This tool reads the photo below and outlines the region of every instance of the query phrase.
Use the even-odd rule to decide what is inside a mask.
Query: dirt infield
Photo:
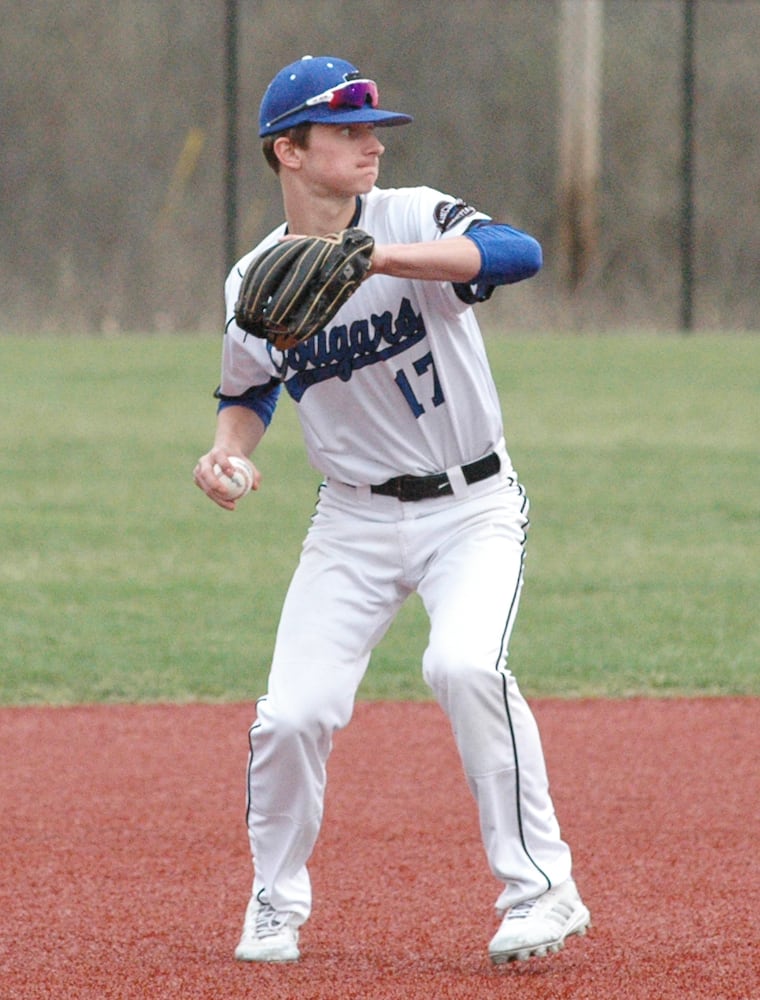
[[[430,1000],[508,997],[514,1000],[684,1000],[749,1000],[760,996],[760,866],[760,699],[712,700],[536,701],[562,831],[574,847],[577,882],[592,912],[594,928],[555,957],[492,969],[485,948],[496,923],[491,908],[498,888],[486,869],[472,805],[444,718],[433,704],[361,703],[349,728],[338,735],[331,763],[324,831],[312,864],[316,908],[302,935],[303,961],[293,966],[240,965],[232,959],[249,888],[250,871],[243,820],[246,737],[253,710],[249,705],[0,709],[2,876],[0,883],[0,996],[3,1000],[139,998],[298,1000]]]

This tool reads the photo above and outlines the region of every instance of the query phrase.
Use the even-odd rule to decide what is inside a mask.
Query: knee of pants
[[[325,701],[316,691],[310,698],[302,693],[286,698],[266,697],[259,702],[257,708],[257,720],[262,735],[266,734],[269,739],[275,743],[284,744],[294,741],[304,743],[329,743],[335,730],[343,727],[349,721],[351,710]]]
[[[454,644],[444,648],[431,647],[426,651],[423,661],[423,677],[439,700],[446,702],[456,699],[467,700],[481,691],[489,678],[496,682],[502,672],[497,668],[503,665],[497,652],[478,651],[470,647]]]

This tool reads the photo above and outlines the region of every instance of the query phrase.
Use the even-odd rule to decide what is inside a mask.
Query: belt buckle
[[[438,473],[428,476],[418,477],[407,474],[393,478],[380,485],[371,487],[371,492],[393,497],[401,502],[414,502],[453,494],[453,488],[447,473]]]
[[[406,477],[406,481],[403,485],[400,499],[414,502],[427,499],[434,499],[441,496],[451,495],[453,491],[448,475],[444,472],[423,477]]]

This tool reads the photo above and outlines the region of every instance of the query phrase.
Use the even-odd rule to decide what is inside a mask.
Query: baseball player
[[[551,799],[537,724],[506,663],[521,588],[529,504],[505,446],[500,406],[473,308],[497,288],[533,276],[541,266],[541,248],[533,238],[442,192],[426,187],[383,189],[376,185],[385,127],[409,123],[410,116],[380,108],[376,84],[339,57],[304,57],[279,71],[264,94],[259,113],[264,152],[281,184],[285,221],[232,269],[225,285],[227,313],[215,441],[195,467],[194,481],[219,507],[235,510],[214,467],[232,475],[230,457],[251,457],[265,432],[283,386],[297,407],[309,459],[325,479],[281,615],[266,694],[259,700],[250,738],[247,823],[254,868],[252,891],[235,957],[243,961],[285,962],[299,959],[299,932],[312,907],[308,862],[321,828],[327,762],[335,731],[348,723],[368,659],[408,595],[418,592],[429,618],[430,633],[422,664],[423,677],[448,718],[475,803],[489,868],[502,885],[495,904],[501,920],[488,949],[495,964],[558,951],[570,934],[583,934],[591,920],[572,879],[571,852],[561,836]],[[370,272],[326,328],[288,351],[243,333],[233,319],[240,282],[250,260],[287,235],[322,235],[357,226],[376,239]]]

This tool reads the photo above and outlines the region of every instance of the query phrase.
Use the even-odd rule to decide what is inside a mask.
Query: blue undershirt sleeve
[[[464,235],[475,243],[481,255],[481,269],[471,284],[454,284],[457,295],[465,302],[480,302],[489,298],[497,286],[521,281],[536,274],[542,266],[542,252],[540,244],[533,237],[506,224],[490,222],[475,222]]]
[[[219,400],[217,411],[220,411],[225,408],[234,405],[243,406],[254,411],[267,427],[271,421],[282,387],[281,381],[272,378],[268,383],[258,386],[252,386],[242,394],[238,396],[224,395],[218,387],[213,396]]]

